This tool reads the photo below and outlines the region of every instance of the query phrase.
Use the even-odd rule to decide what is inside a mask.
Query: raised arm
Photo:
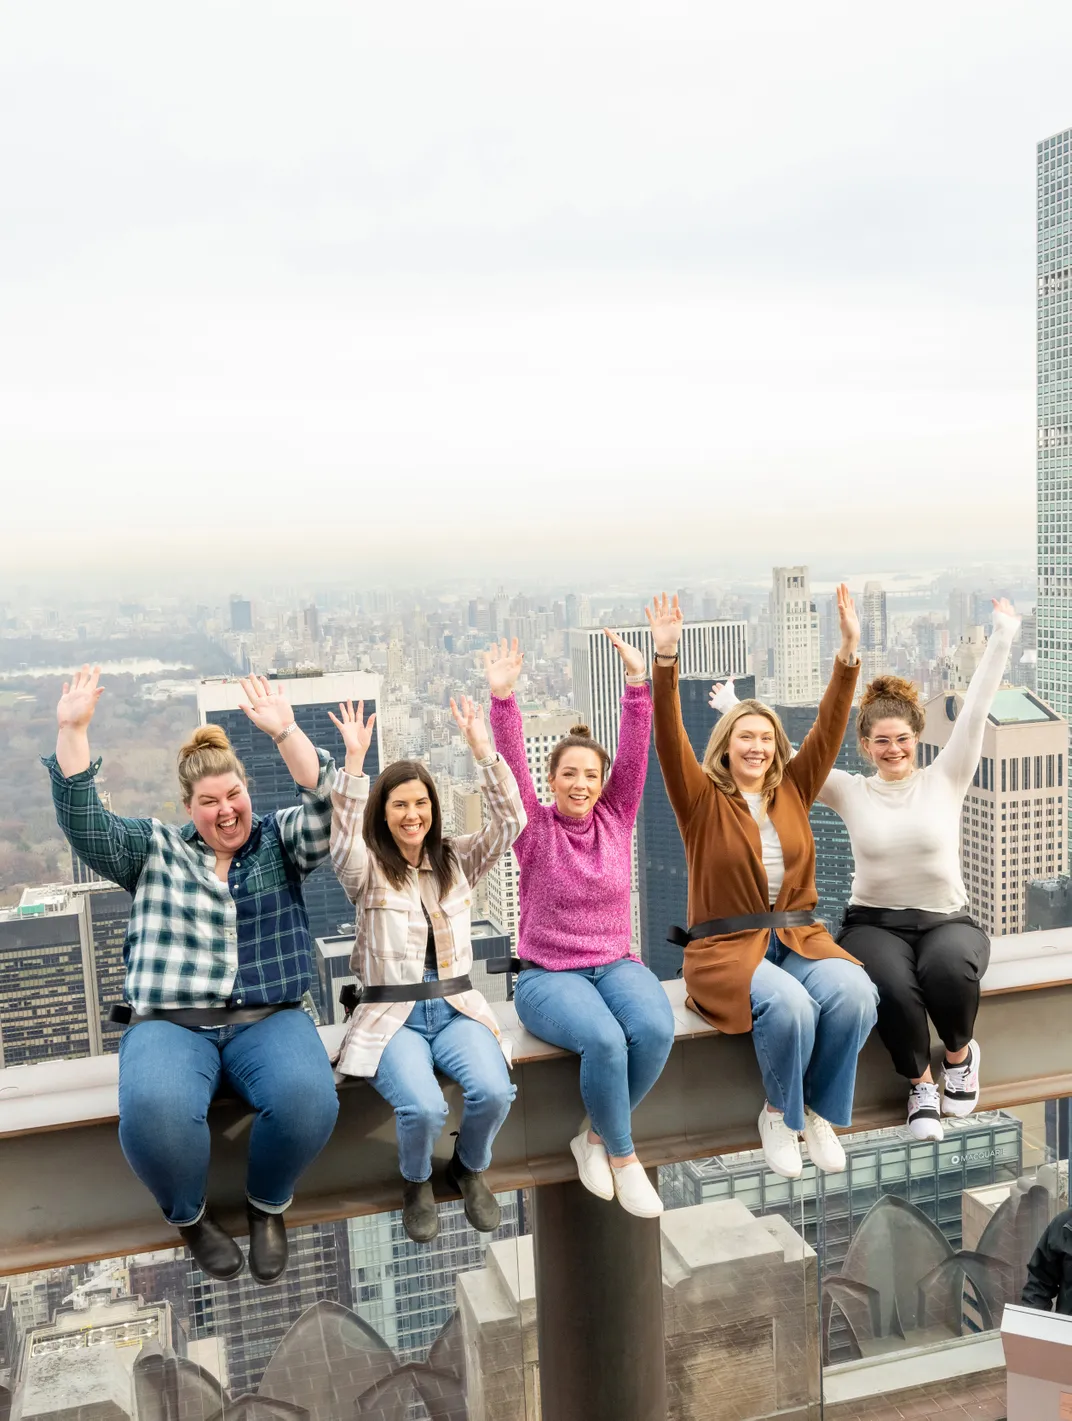
[[[946,776],[962,793],[966,793],[979,763],[987,718],[996,692],[1000,686],[1012,641],[1020,621],[1009,602],[994,600],[995,611],[993,631],[981,661],[974,674],[947,744],[930,771]]]
[[[57,708],[58,727],[56,752],[43,761],[50,773],[54,806],[60,830],[81,859],[103,877],[133,892],[145,863],[152,835],[152,820],[127,818],[105,811],[94,784],[101,760],[92,761],[87,730],[103,690],[99,685],[100,668],[84,666],[77,672],[70,683],[65,683]]]
[[[282,682],[270,682],[266,677],[252,676],[240,679],[240,684],[249,701],[241,707],[250,721],[271,737],[294,780],[302,789],[315,790],[321,779],[321,760],[317,750],[296,722]]]
[[[678,687],[678,650],[683,624],[683,619],[676,594],[671,601],[664,592],[661,599],[657,595],[645,612],[651,630],[655,655],[652,674],[654,731],[655,745],[669,800],[680,825],[687,819],[693,803],[709,782],[694,754],[683,724]]]
[[[830,680],[820,703],[816,720],[785,772],[796,783],[808,807],[814,803],[834,766],[847,727],[859,673],[859,663],[856,655],[860,630],[853,600],[845,583],[837,588],[837,601],[842,637],[842,643],[834,662]]]
[[[617,752],[610,775],[601,797],[604,808],[631,821],[635,819],[643,792],[647,769],[652,720],[652,703],[647,681],[647,663],[643,652],[627,643],[618,633],[604,627],[604,632],[614,645],[624,665],[626,687],[620,703],[622,709]]]
[[[509,645],[505,638],[484,653],[484,667],[491,694],[490,723],[496,749],[513,773],[527,815],[530,820],[541,810],[529,769],[525,749],[522,717],[514,693],[525,655],[519,651],[516,637]]]
[[[371,744],[376,716],[372,713],[366,722],[363,717],[363,702],[359,702],[356,714],[352,702],[340,703],[340,718],[329,712],[329,716],[340,732],[346,749],[344,768],[336,773],[331,794],[330,854],[333,868],[350,901],[356,905],[360,901],[368,880],[368,854],[362,831],[364,811],[369,797],[370,782],[364,771],[364,759]]]
[[[460,704],[451,699],[451,709],[476,761],[488,809],[489,822],[473,834],[455,837],[451,841],[462,871],[470,884],[475,884],[515,841],[526,825],[527,817],[517,782],[506,760],[492,748],[481,706],[462,696]]]

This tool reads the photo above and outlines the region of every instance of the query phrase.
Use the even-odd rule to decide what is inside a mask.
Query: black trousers
[[[959,1051],[971,1041],[980,999],[980,981],[989,962],[990,944],[986,935],[968,915],[849,906],[838,939],[840,945],[860,961],[879,990],[877,1030],[899,1073],[912,1080],[922,1077],[930,1064],[929,1016],[948,1051]]]

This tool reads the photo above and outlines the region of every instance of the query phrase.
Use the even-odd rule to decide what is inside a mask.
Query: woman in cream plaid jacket
[[[511,845],[527,823],[514,775],[491,747],[481,707],[464,699],[451,710],[475,757],[488,810],[488,823],[474,834],[445,839],[436,787],[423,763],[405,760],[386,767],[372,787],[363,770],[376,716],[363,720],[363,705],[342,704],[336,723],[347,747],[345,767],[337,773],[332,798],[331,859],[337,875],[355,909],[355,945],[350,965],[363,982],[362,1000],[352,1016],[335,1065],[341,1074],[367,1077],[395,1110],[403,1188],[403,1222],[411,1239],[427,1242],[439,1229],[431,1182],[432,1152],[449,1109],[434,1075],[437,1068],[462,1086],[465,1110],[447,1176],[462,1197],[472,1227],[489,1233],[499,1225],[499,1206],[482,1177],[490,1162],[492,1145],[516,1092],[508,1073],[509,1048],[483,995],[471,987],[471,889]]]

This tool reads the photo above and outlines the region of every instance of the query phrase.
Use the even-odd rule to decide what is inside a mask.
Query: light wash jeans
[[[330,1136],[339,1108],[330,1061],[310,1017],[302,1009],[287,1009],[254,1023],[193,1031],[165,1020],[140,1022],[125,1031],[119,1046],[119,1137],[130,1167],[155,1197],[169,1223],[179,1227],[196,1222],[204,1209],[210,1145],[207,1111],[222,1078],[257,1112],[250,1135],[246,1195],[263,1212],[281,1213],[290,1202],[297,1179],[320,1152]]]
[[[803,1131],[805,1104],[834,1126],[850,1126],[858,1055],[877,1019],[878,993],[863,968],[840,958],[809,960],[792,951],[773,934],[765,957],[754,973],[750,987],[753,1018],[753,1039],[768,1102],[784,1113],[785,1123],[792,1131]]]
[[[423,1182],[431,1176],[433,1149],[449,1110],[435,1075],[435,1067],[462,1086],[464,1103],[457,1144],[458,1159],[466,1170],[483,1171],[490,1165],[493,1141],[505,1120],[516,1093],[500,1045],[488,1027],[459,1012],[444,998],[416,1002],[405,1025],[394,1034],[382,1055],[372,1084],[395,1110],[401,1175],[410,1182]]]
[[[523,1026],[539,1038],[575,1052],[580,1058],[580,1091],[592,1125],[610,1155],[621,1158],[632,1154],[631,1113],[658,1080],[673,1043],[675,1026],[672,1010],[662,985],[650,970],[636,959],[624,958],[605,966],[552,971],[532,966],[518,975],[514,1003]]]

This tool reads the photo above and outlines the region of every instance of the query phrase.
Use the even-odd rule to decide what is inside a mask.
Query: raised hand
[[[1018,618],[1019,614],[1015,610],[1011,602],[1005,597],[1000,599],[992,599],[994,611],[1013,618]]]
[[[484,652],[484,669],[492,695],[502,699],[508,698],[514,690],[522,668],[524,653],[518,651],[518,642],[515,637],[510,643],[504,638]]]
[[[260,729],[274,738],[294,722],[293,711],[284,693],[282,682],[271,682],[263,676],[252,676],[240,678],[239,682],[249,702],[241,707],[249,719]]]
[[[842,644],[839,658],[843,661],[851,661],[855,656],[860,640],[860,626],[853,599],[846,584],[842,583],[837,586],[837,606],[842,639]]]
[[[329,711],[329,717],[340,732],[346,749],[346,767],[348,773],[362,773],[364,759],[372,742],[376,714],[372,713],[366,722],[363,718],[363,701],[359,701],[356,713],[352,701],[339,704],[340,718]]]
[[[615,647],[623,663],[626,676],[634,678],[645,676],[647,672],[647,663],[643,652],[627,643],[617,632],[607,628],[603,628],[605,634]]]
[[[61,696],[57,705],[57,721],[60,729],[73,730],[83,730],[88,727],[103,689],[98,684],[101,667],[83,665],[70,682],[64,682]]]
[[[674,656],[677,650],[683,627],[683,614],[680,608],[677,593],[670,599],[665,592],[660,596],[655,596],[651,607],[645,607],[645,612],[651,631],[656,654],[668,657]]]
[[[724,714],[737,703],[737,699],[734,688],[734,681],[732,677],[726,681],[714,683],[709,696],[709,705],[712,709]]]
[[[492,749],[484,717],[483,707],[479,703],[471,701],[468,697],[462,695],[460,703],[451,698],[450,707],[457,725],[465,738],[476,760],[485,759],[492,753]]]

